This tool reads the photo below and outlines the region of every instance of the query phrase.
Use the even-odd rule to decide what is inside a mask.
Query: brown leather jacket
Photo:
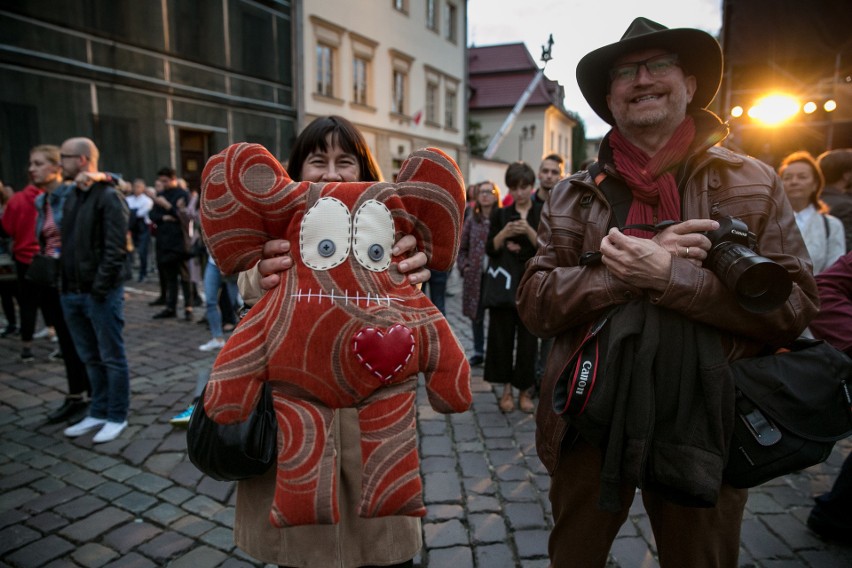
[[[760,315],[744,310],[723,283],[709,270],[681,258],[673,258],[668,288],[661,296],[647,298],[653,303],[714,326],[723,332],[723,346],[729,360],[754,355],[766,344],[779,345],[797,337],[818,310],[817,293],[809,258],[779,178],[771,168],[755,159],[738,155],[718,146],[693,154],[689,171],[678,180],[682,198],[683,219],[740,217],[757,236],[757,252],[785,267],[795,283],[789,299],[781,308]],[[543,378],[541,397],[537,412],[537,448],[540,459],[552,474],[557,464],[561,445],[569,427],[552,409],[552,392],[556,379],[590,325],[611,306],[644,296],[646,292],[612,276],[603,265],[578,266],[582,253],[597,250],[608,229],[611,211],[608,202],[585,170],[561,181],[552,191],[539,225],[537,255],[528,263],[518,291],[518,311],[527,329],[542,337],[556,336]],[[617,175],[613,169],[605,170],[612,175]]]

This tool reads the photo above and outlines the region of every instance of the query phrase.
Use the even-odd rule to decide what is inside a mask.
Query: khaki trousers
[[[621,489],[622,509],[615,514],[598,509],[602,460],[600,450],[579,439],[571,450],[564,452],[551,480],[550,498],[554,517],[554,528],[550,536],[548,548],[552,568],[605,568],[610,548],[621,526],[627,518],[636,489],[630,484],[624,484]],[[642,498],[654,534],[661,568],[737,568],[740,539],[740,528],[748,491],[723,484],[716,507],[710,508],[695,508],[676,505],[651,492],[642,492]]]

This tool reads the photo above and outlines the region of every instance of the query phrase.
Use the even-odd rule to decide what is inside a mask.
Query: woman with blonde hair
[[[778,171],[788,199],[795,212],[796,222],[812,261],[814,275],[818,274],[836,262],[845,252],[845,234],[842,222],[829,214],[829,207],[820,199],[825,184],[823,175],[817,162],[808,151],[797,151],[784,158]]]

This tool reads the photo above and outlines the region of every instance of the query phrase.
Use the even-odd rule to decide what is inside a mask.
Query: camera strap
[[[620,230],[624,228],[629,210],[633,200],[632,193],[626,184],[610,176],[604,172],[600,162],[595,162],[590,165],[588,170],[597,187],[600,189],[612,209],[613,215],[611,219],[609,228],[618,227]]]
[[[607,347],[606,339],[602,340],[600,333],[605,327],[611,313],[609,312],[590,327],[580,345],[562,369],[553,391],[553,411],[559,415],[578,416],[583,413],[591,398],[603,363],[600,358]]]

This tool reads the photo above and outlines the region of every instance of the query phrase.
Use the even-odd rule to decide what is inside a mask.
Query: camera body
[[[763,313],[777,308],[787,300],[792,289],[792,282],[786,270],[777,263],[754,252],[756,237],[742,220],[728,216],[717,220],[720,225],[718,229],[704,233],[712,244],[704,263],[727,287],[734,291],[741,306],[754,313]]]
[[[737,218],[728,216],[716,220],[720,225],[718,229],[704,233],[711,243],[711,254],[716,247],[729,243],[739,244],[753,250],[756,240],[755,235],[749,231],[748,226],[741,220]]]

